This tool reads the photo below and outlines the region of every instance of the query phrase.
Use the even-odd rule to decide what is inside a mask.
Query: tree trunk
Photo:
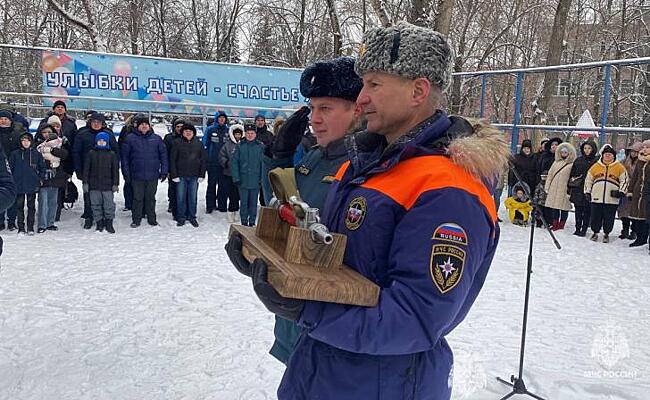
[[[342,41],[342,37],[340,25],[338,15],[335,7],[334,0],[326,0],[328,11],[330,17],[330,21],[333,38],[333,54],[335,58],[341,55]]]
[[[436,18],[434,22],[434,29],[443,35],[448,36],[451,28],[452,15],[453,11],[454,4],[454,0],[439,0],[437,7],[437,14]]]
[[[546,66],[559,65],[561,61],[561,57],[563,49],[563,43],[565,35],[567,18],[571,4],[571,0],[559,0],[558,6],[556,10],[552,31],[549,43],[549,47],[547,55]],[[558,82],[558,71],[549,71],[544,74],[544,83],[541,97],[538,102],[538,106],[544,113],[549,114],[548,108],[555,89]]]
[[[381,23],[383,27],[387,27],[392,25],[392,23],[387,13],[383,4],[382,0],[371,0],[371,4]]]
[[[429,14],[431,5],[429,0],[412,0],[412,4],[410,10],[407,20],[410,23],[420,26],[427,26],[429,22],[427,18]]]

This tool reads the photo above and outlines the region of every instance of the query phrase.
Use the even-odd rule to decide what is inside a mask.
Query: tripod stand
[[[544,227],[550,235],[557,249],[561,249],[560,245],[550,228],[542,213],[536,200],[534,200],[527,185],[523,184],[522,187],[525,193],[533,203],[532,219],[529,243],[529,249],[527,261],[527,271],[525,295],[523,318],[521,338],[519,367],[518,376],[512,375],[509,382],[499,377],[496,378],[498,381],[512,387],[512,391],[508,394],[499,400],[505,400],[517,394],[522,394],[527,395],[539,400],[545,400],[545,399],[530,392],[528,390],[523,379],[524,359],[528,311],[530,292],[530,286],[532,271],[534,235],[536,225],[535,222],[538,216],[542,222]],[[509,162],[509,167],[516,177],[519,183],[523,181],[513,165]]]

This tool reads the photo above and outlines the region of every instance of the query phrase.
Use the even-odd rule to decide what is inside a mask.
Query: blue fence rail
[[[607,126],[609,113],[612,88],[612,69],[616,67],[620,68],[625,66],[650,64],[650,57],[614,60],[555,66],[500,70],[453,73],[454,78],[481,78],[481,85],[479,107],[479,118],[485,118],[487,94],[488,78],[503,75],[515,75],[514,114],[510,123],[493,123],[502,129],[511,131],[511,143],[512,151],[516,152],[519,141],[520,129],[537,129],[543,131],[597,131],[600,145],[604,144],[607,132],[618,132],[650,134],[650,127],[635,127]],[[591,68],[604,68],[602,98],[600,116],[600,125],[594,128],[590,128],[559,125],[534,125],[521,123],[524,79],[527,75],[553,71],[562,72],[588,69]],[[645,78],[650,80],[650,75]],[[645,101],[650,105],[650,100]]]

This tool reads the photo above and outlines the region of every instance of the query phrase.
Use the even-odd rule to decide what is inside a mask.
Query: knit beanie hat
[[[58,100],[53,103],[52,109],[54,109],[58,106],[63,106],[66,110],[67,112],[67,107],[64,101],[60,100]]]
[[[307,98],[318,97],[332,97],[344,99],[355,102],[363,86],[362,80],[355,72],[355,60],[351,57],[340,57],[330,60],[316,62],[310,65],[303,71],[300,81],[300,91],[302,95]]]
[[[408,79],[425,78],[445,92],[452,82],[452,72],[454,61],[454,53],[452,48],[445,37],[434,30],[410,24],[402,21],[390,27],[380,27],[369,30],[364,34],[362,47],[355,68],[358,75],[362,76],[368,72],[381,72],[398,75]]]
[[[31,143],[32,141],[33,143],[33,138],[32,134],[28,132],[23,132],[19,137],[19,141],[21,141],[25,138],[29,139]]]
[[[61,121],[59,117],[55,115],[53,115],[48,118],[47,123],[49,125],[55,125],[62,126]]]
[[[95,140],[95,148],[102,149],[108,149],[109,147],[109,137],[108,133],[104,132],[101,132],[96,135]],[[102,139],[105,143],[102,145],[99,144],[100,139],[101,141]]]
[[[6,110],[1,110],[0,113],[0,118],[4,117],[5,118],[9,118],[7,119],[13,120],[13,116],[11,112]]]

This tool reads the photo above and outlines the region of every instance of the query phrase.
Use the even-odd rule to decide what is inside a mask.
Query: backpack
[[[70,205],[66,208],[72,208],[74,204],[77,201],[78,197],[78,191],[76,185],[71,181],[73,180],[69,180],[66,182],[65,193],[63,202],[64,204],[68,204]]]

